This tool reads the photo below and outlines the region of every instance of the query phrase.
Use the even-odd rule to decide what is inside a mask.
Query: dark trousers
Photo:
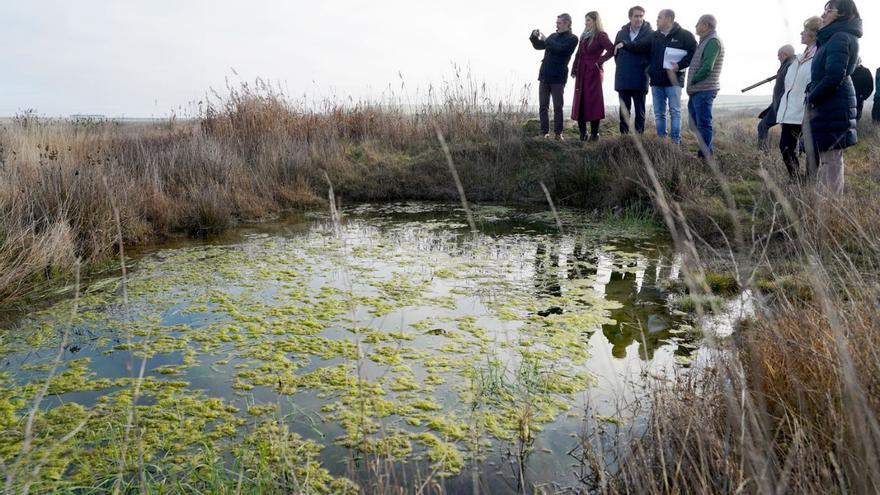
[[[551,96],[552,96],[554,111],[554,132],[558,135],[563,132],[563,109],[564,83],[556,84],[550,84],[541,82],[539,86],[539,115],[541,130],[542,134],[549,134],[549,108]]]
[[[798,159],[800,145],[799,145],[802,132],[802,126],[795,124],[783,124],[781,137],[779,145],[783,161],[790,176],[793,180],[798,177],[798,172],[800,164]]]
[[[601,120],[593,120],[589,121],[590,125],[590,136],[598,136],[599,129]],[[578,120],[578,124],[581,140],[585,140],[587,129],[587,120]]]
[[[856,118],[857,122],[861,120],[862,117],[864,104],[865,100],[863,100],[857,99],[857,116]]]
[[[880,98],[875,97],[874,102],[874,104],[872,110],[872,118],[875,123],[880,123]]]
[[[771,106],[764,114],[757,127],[759,148],[766,151],[770,149],[770,129],[776,125],[776,114]]]
[[[633,121],[635,130],[638,134],[642,134],[645,128],[646,112],[646,98],[647,92],[635,90],[625,90],[623,91],[618,91],[620,103],[620,123],[619,128],[621,134],[628,134],[630,131],[627,115],[628,114]]]
[[[782,159],[789,176],[793,179],[797,179],[801,165],[799,157],[801,153],[805,153],[807,158],[807,164],[806,171],[807,177],[812,177],[816,175],[816,171],[819,166],[819,152],[816,148],[815,144],[808,142],[808,137],[804,126],[797,124],[782,124],[782,136],[779,140],[779,150],[782,154]]]

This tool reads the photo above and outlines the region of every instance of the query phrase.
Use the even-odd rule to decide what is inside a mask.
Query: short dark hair
[[[568,23],[571,28],[572,22],[572,17],[567,13],[563,13],[556,17],[559,19]]]
[[[631,8],[630,8],[628,12],[628,18],[632,18],[634,14],[637,11],[641,11],[643,14],[647,12],[646,11],[643,7],[639,6],[635,6]]]
[[[660,11],[659,15],[666,17],[670,17],[673,20],[675,20],[675,12],[671,9],[664,9]]]
[[[854,0],[832,0],[827,2],[825,6],[826,8],[831,7],[838,9],[838,16],[845,19],[861,18],[857,7],[855,4]]]

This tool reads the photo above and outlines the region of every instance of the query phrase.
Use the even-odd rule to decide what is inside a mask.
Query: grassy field
[[[452,200],[459,198],[436,133],[445,137],[470,202],[546,202],[540,183],[544,182],[558,204],[608,211],[633,206],[651,208],[646,175],[637,149],[627,140],[612,135],[617,124],[606,120],[604,141],[586,148],[576,142],[576,131],[569,128],[565,144],[535,139],[539,129],[519,105],[500,104],[483,95],[479,88],[450,88],[438,103],[407,110],[402,106],[363,104],[343,107],[329,104],[319,111],[305,111],[268,88],[252,89],[244,85],[221,102],[208,106],[198,119],[157,123],[76,122],[44,120],[25,114],[4,124],[0,137],[0,308],[25,299],[47,283],[69,277],[74,259],[81,258],[87,271],[112,257],[117,247],[117,213],[125,246],[136,246],[174,235],[197,235],[221,230],[240,222],[265,219],[290,209],[319,207],[327,196],[326,172],[342,202],[407,199]],[[650,139],[647,148],[665,186],[680,198],[707,235],[712,235],[711,217],[726,223],[712,175],[691,156],[697,145],[690,141],[684,151]],[[720,127],[721,166],[740,187],[735,191],[748,201],[761,155],[750,148],[750,119],[729,116]]]
[[[697,147],[691,135],[680,148],[646,135],[643,141],[617,135],[614,120],[604,122],[602,141],[583,146],[570,128],[563,143],[538,138],[536,124],[520,105],[497,103],[474,87],[451,88],[433,103],[414,109],[383,105],[327,105],[319,111],[307,111],[266,87],[243,87],[205,109],[198,119],[147,124],[51,121],[24,115],[4,125],[0,134],[0,297],[4,313],[17,311],[50,288],[69,282],[80,259],[86,272],[107,266],[122,245],[131,247],[178,235],[205,235],[244,222],[270,218],[290,209],[325,207],[329,179],[340,202],[410,199],[457,200],[459,196],[437,134],[444,136],[469,202],[546,202],[542,182],[557,204],[581,207],[612,216],[646,210],[667,227],[685,261],[685,289],[694,296],[747,290],[756,297],[758,309],[707,371],[655,384],[650,428],[640,441],[621,446],[626,461],[614,468],[603,465],[598,455],[585,455],[596,489],[606,493],[872,493],[880,490],[880,371],[878,262],[880,258],[880,131],[864,123],[860,144],[847,152],[847,191],[834,200],[818,196],[810,185],[789,184],[779,154],[756,151],[752,114],[725,113],[717,118],[717,163],[705,164],[694,157]],[[584,451],[589,454],[597,439],[584,435]]]

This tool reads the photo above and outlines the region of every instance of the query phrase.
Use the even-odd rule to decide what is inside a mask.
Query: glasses
[[[833,13],[837,13],[839,9],[835,8],[827,8],[823,11],[827,14]]]

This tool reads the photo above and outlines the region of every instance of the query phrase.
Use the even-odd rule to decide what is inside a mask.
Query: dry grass
[[[124,244],[136,245],[179,233],[198,234],[320,203],[328,177],[342,200],[459,199],[436,133],[443,134],[469,201],[546,201],[545,190],[559,204],[607,210],[634,205],[656,205],[686,259],[687,284],[691,292],[709,291],[704,274],[721,266],[735,274],[737,285],[758,294],[758,313],[707,371],[656,385],[649,422],[639,441],[625,447],[624,461],[613,469],[596,464],[596,490],[608,493],[872,493],[880,489],[880,428],[876,419],[880,400],[880,319],[878,273],[880,258],[880,132],[865,125],[860,146],[848,152],[847,194],[834,200],[817,198],[811,188],[786,184],[782,161],[754,150],[752,115],[726,114],[719,119],[717,142],[719,162],[706,166],[692,156],[698,147],[690,136],[681,149],[647,136],[642,143],[615,136],[585,148],[574,142],[556,143],[534,138],[537,130],[524,113],[525,103],[505,104],[490,100],[481,86],[458,79],[424,106],[326,103],[320,110],[302,108],[265,85],[237,87],[228,97],[207,105],[197,120],[154,124],[131,124],[41,121],[26,115],[2,127],[0,141],[0,304],[24,301],[48,281],[64,280],[80,258],[92,268],[116,253],[117,228],[112,207],[117,206]]]
[[[624,140],[611,139],[585,150],[576,142],[560,144],[536,139],[537,130],[524,112],[528,101],[511,104],[490,99],[482,86],[460,76],[421,105],[363,103],[343,105],[328,102],[318,109],[304,107],[264,84],[231,88],[227,96],[204,105],[198,119],[144,124],[44,120],[27,113],[1,126],[0,135],[0,307],[36,296],[34,290],[69,276],[73,258],[82,258],[85,274],[115,253],[115,231],[111,204],[118,204],[125,245],[136,245],[177,234],[197,235],[220,230],[242,221],[263,219],[291,209],[317,206],[323,197],[326,172],[343,201],[410,199],[455,200],[459,197],[437,139],[438,131],[445,137],[470,201],[543,202],[542,181],[561,204],[605,210],[635,204],[648,207],[651,202],[642,185],[646,180],[636,151]],[[682,171],[694,168],[697,160],[658,140],[650,151],[669,187],[683,191],[700,190],[705,178],[699,174],[684,178]]]
[[[701,244],[700,219],[686,213],[681,198],[659,189],[654,200],[664,209],[679,248],[689,258],[685,277],[692,292],[705,290],[707,268],[725,266],[736,274],[738,284],[757,295],[757,313],[731,341],[720,343],[722,351],[706,369],[654,384],[649,421],[634,443],[623,446],[623,461],[613,469],[595,464],[594,486],[603,493],[816,493],[877,493],[880,489],[880,339],[880,284],[880,238],[878,234],[878,131],[866,125],[861,130],[862,144],[848,152],[848,189],[842,198],[827,198],[817,195],[811,186],[784,184],[776,157],[757,162],[759,182],[751,185],[748,201],[733,200],[737,210],[729,215],[743,232],[750,233],[741,249],[730,240],[726,245]],[[743,185],[722,174],[715,179],[734,192]],[[588,452],[596,440],[585,436],[583,446]],[[596,451],[584,457],[598,459]]]

